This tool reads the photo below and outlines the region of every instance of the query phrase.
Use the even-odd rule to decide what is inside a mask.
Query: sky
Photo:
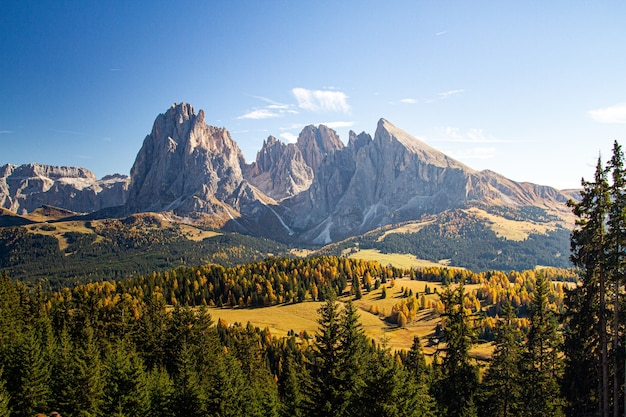
[[[96,1],[0,0],[0,165],[35,163],[89,168],[99,178],[112,173],[128,174],[138,152],[156,117],[177,102],[191,102],[196,112],[203,108],[207,124],[227,128],[250,163],[270,134],[286,142],[294,141],[304,126],[324,124],[336,130],[346,144],[349,130],[374,134],[380,117],[476,170],[490,169],[516,181],[525,181],[562,189],[580,187],[581,178],[591,179],[598,157],[609,160],[614,142],[626,143],[626,1],[296,1],[292,0],[166,1]]]

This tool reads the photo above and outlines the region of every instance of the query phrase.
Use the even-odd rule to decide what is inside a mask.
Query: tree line
[[[583,181],[582,200],[569,202],[577,220],[571,239],[572,257],[579,279],[571,288],[554,284],[555,272],[519,273],[484,275],[485,281],[504,288],[516,286],[527,292],[526,326],[519,326],[520,307],[514,307],[515,297],[502,297],[494,321],[494,353],[486,368],[469,354],[478,341],[479,327],[487,312],[474,302],[467,286],[475,277],[471,273],[441,269],[443,288],[438,291],[441,327],[425,341],[415,338],[410,350],[393,352],[383,342],[367,339],[358,320],[358,311],[350,299],[359,297],[350,284],[365,291],[410,272],[381,266],[377,263],[326,257],[299,260],[284,258],[230,268],[211,266],[184,268],[118,282],[104,282],[51,292],[14,281],[5,273],[0,275],[0,415],[24,417],[56,410],[64,416],[387,416],[479,417],[496,416],[617,416],[624,413],[626,313],[624,282],[626,223],[626,175],[621,148],[616,141],[609,163],[598,162],[593,181]],[[285,338],[274,337],[269,330],[235,323],[213,322],[205,304],[242,307],[311,300],[325,301],[318,311],[318,328],[313,338],[294,334]],[[423,341],[437,348],[432,356],[424,356]],[[555,291],[563,296],[562,306],[557,305]],[[500,298],[487,287],[486,297]]]

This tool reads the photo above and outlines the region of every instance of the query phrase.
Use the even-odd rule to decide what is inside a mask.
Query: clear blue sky
[[[32,162],[87,167],[99,177],[117,172],[127,174],[156,116],[182,100],[205,110],[207,123],[228,128],[250,163],[269,134],[292,141],[306,124],[326,124],[335,128],[346,143],[348,131],[374,133],[378,119],[384,117],[398,127],[476,169],[490,169],[515,180],[568,188],[579,187],[581,177],[591,178],[599,152],[608,160],[614,139],[626,146],[626,2],[620,1],[240,1],[0,1],[0,165]]]

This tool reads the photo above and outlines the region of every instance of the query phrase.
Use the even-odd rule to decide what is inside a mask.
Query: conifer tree
[[[149,372],[147,380],[147,387],[148,387],[150,403],[149,416],[154,417],[175,417],[175,412],[173,404],[173,400],[175,392],[174,384],[171,378],[163,366],[159,367],[155,367]]]
[[[11,414],[11,410],[9,406],[10,402],[10,396],[8,391],[7,391],[5,382],[2,368],[0,368],[0,415],[4,416],[8,416]]]
[[[579,268],[581,285],[570,291],[566,299],[567,313],[567,330],[565,339],[566,373],[564,390],[571,405],[570,409],[575,416],[594,410],[602,417],[609,417],[609,367],[607,330],[607,238],[606,223],[610,207],[610,196],[607,175],[600,158],[598,158],[594,179],[590,182],[582,180],[581,200],[577,202],[570,200],[568,204],[577,218],[576,227],[571,236],[571,259],[574,265]]]
[[[613,147],[613,155],[607,166],[612,181],[609,188],[610,202],[607,225],[607,273],[612,285],[613,298],[612,303],[613,312],[611,349],[612,363],[611,373],[613,380],[612,394],[613,416],[618,417],[620,413],[620,404],[624,401],[619,391],[624,377],[624,359],[623,348],[620,348],[620,336],[624,331],[620,323],[620,305],[623,301],[623,296],[620,296],[620,288],[624,281],[624,276],[626,260],[626,174],[621,147],[616,140]]]
[[[515,321],[516,317],[515,312],[510,303],[506,302],[502,306],[503,318],[498,322],[495,337],[495,348],[491,362],[484,376],[482,385],[481,414],[486,417],[511,417],[519,415],[521,407],[522,385],[522,372],[521,368],[523,335]]]
[[[475,396],[478,384],[478,368],[469,354],[470,350],[477,338],[470,313],[464,307],[464,302],[467,296],[462,282],[454,289],[448,284],[440,296],[444,306],[444,310],[442,314],[443,326],[443,340],[445,344],[445,354],[440,365],[441,371],[440,379],[434,382],[434,393],[441,415],[451,417],[469,417],[476,416],[477,412],[475,400]]]
[[[11,399],[10,406],[13,410],[13,416],[22,417],[31,417],[39,412],[46,412],[51,398],[51,375],[50,358],[47,354],[47,348],[42,344],[39,334],[33,329],[28,329],[15,341],[10,354],[9,365],[5,370],[8,390]]]
[[[177,416],[199,417],[205,415],[206,411],[206,399],[204,395],[197,370],[196,359],[193,354],[191,348],[187,343],[183,343],[177,359],[177,372],[174,380],[175,390],[172,397],[172,407],[175,411]]]
[[[147,380],[144,368],[143,362],[130,343],[122,340],[115,343],[105,357],[104,372],[103,403],[101,409],[101,416],[122,416],[126,417],[146,415],[149,409],[149,397],[147,389]]]
[[[523,402],[525,406],[520,414],[529,417],[557,417],[563,415],[563,406],[564,402],[561,396],[559,385],[562,374],[563,362],[561,354],[561,336],[557,329],[558,325],[555,312],[549,305],[549,288],[550,282],[539,272],[536,279],[535,289],[530,309],[530,327],[528,332],[522,365],[523,387]]]

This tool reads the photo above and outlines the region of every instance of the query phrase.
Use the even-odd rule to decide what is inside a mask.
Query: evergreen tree
[[[563,401],[559,388],[560,378],[562,374],[563,362],[561,354],[561,336],[557,329],[556,314],[549,304],[549,288],[550,282],[541,274],[537,274],[535,289],[530,309],[530,323],[522,365],[523,387],[523,402],[525,406],[520,415],[531,417],[557,417],[563,415]]]
[[[173,402],[175,391],[174,383],[167,372],[164,367],[154,367],[148,374],[147,384],[150,403],[149,416],[154,417],[175,417]]]
[[[612,304],[613,309],[611,350],[612,364],[611,374],[613,379],[612,395],[613,411],[613,416],[618,417],[620,413],[620,405],[623,401],[620,391],[621,384],[624,379],[624,353],[620,341],[620,335],[624,333],[623,326],[620,326],[620,305],[624,296],[620,296],[620,287],[623,283],[626,260],[626,173],[624,166],[623,153],[619,144],[615,140],[612,157],[608,164],[607,169],[611,174],[611,184],[609,188],[610,202],[607,225],[607,274],[612,284],[613,299]]]
[[[131,345],[125,341],[117,341],[105,357],[104,370],[103,402],[100,413],[101,416],[110,416],[129,417],[146,415],[149,409],[149,397],[147,389],[147,380],[142,360]]]
[[[200,382],[200,378],[197,372],[197,364],[191,348],[187,343],[184,343],[177,359],[178,364],[176,376],[174,380],[175,390],[172,397],[172,406],[176,416],[185,417],[199,417],[205,415],[206,411],[206,399]]]
[[[481,403],[481,415],[487,417],[511,417],[519,415],[519,411],[522,407],[521,401],[522,393],[522,373],[521,368],[523,335],[515,322],[516,316],[513,308],[509,302],[502,304],[503,317],[497,324],[495,339],[495,348],[491,362],[484,376],[481,390],[482,394]]]
[[[46,412],[51,398],[51,375],[50,358],[47,354],[47,349],[43,344],[39,334],[33,329],[28,329],[15,341],[9,359],[9,366],[5,368],[7,384],[11,401],[10,406],[13,411],[13,416],[20,417],[31,417],[39,412]]]
[[[284,344],[281,348],[280,368],[278,384],[280,399],[280,413],[281,417],[302,417],[304,414],[303,406],[304,400],[303,384],[304,386],[309,377],[308,371],[304,365],[304,360],[298,350],[294,336],[291,336]]]
[[[566,300],[567,312],[567,323],[565,340],[566,376],[564,390],[569,402],[572,415],[585,415],[593,410],[603,417],[609,417],[609,371],[607,331],[607,284],[606,269],[607,265],[606,252],[607,247],[606,224],[610,203],[609,186],[606,172],[599,157],[593,182],[582,181],[581,201],[577,202],[570,200],[568,204],[577,218],[576,227],[571,236],[572,263],[581,270],[580,280],[582,284],[569,292]]]
[[[328,416],[343,416],[350,415],[355,410],[350,408],[351,404],[355,404],[364,385],[363,372],[363,351],[365,343],[365,337],[358,319],[358,314],[354,305],[350,302],[346,303],[344,310],[340,314],[338,303],[334,297],[327,300],[325,304],[318,310],[320,317],[318,321],[319,327],[316,338],[311,368],[312,384],[310,388],[308,410],[311,415]]]
[[[10,403],[10,396],[8,391],[7,391],[5,382],[2,368],[0,368],[0,415],[4,416],[8,416],[12,413],[9,405]]]
[[[442,314],[443,328],[442,332],[445,345],[445,353],[441,365],[440,378],[434,384],[434,393],[441,415],[451,417],[471,417],[477,415],[475,396],[478,384],[478,367],[468,353],[477,339],[470,312],[463,307],[467,296],[462,282],[454,289],[448,284],[440,296],[444,306],[444,310]]]

